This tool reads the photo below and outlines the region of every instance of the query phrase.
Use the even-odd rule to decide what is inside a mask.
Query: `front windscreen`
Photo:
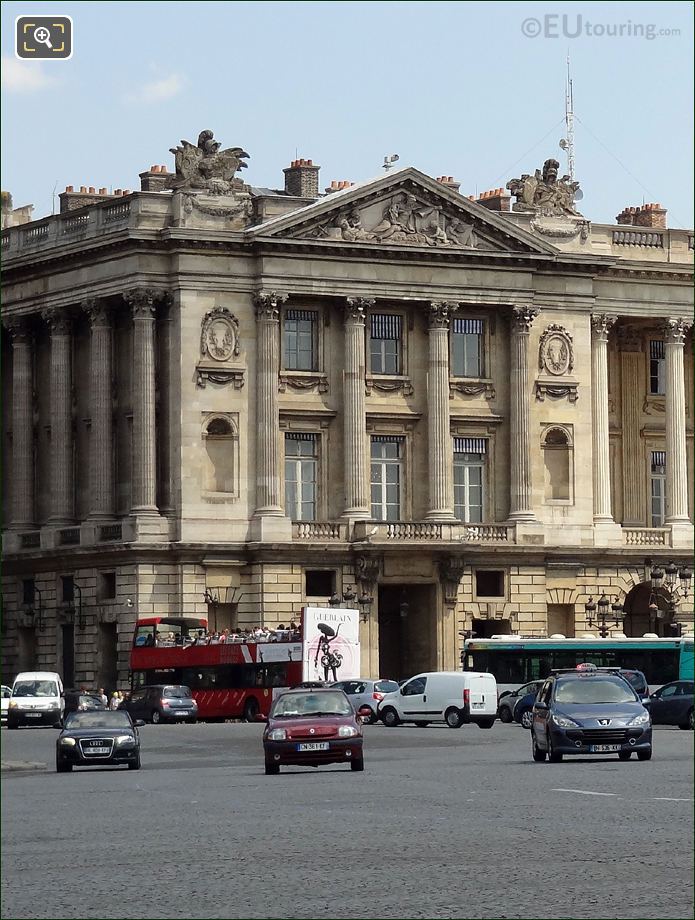
[[[621,678],[600,678],[589,677],[585,678],[579,678],[558,682],[555,693],[555,699],[556,703],[582,704],[623,703],[634,703],[637,699],[636,694],[628,684]]]
[[[59,697],[58,686],[54,681],[46,680],[25,680],[15,682],[12,693],[13,697]]]
[[[97,712],[82,712],[70,714],[65,720],[64,726],[65,730],[72,731],[78,729],[132,729],[132,724],[128,715],[125,711],[110,711],[106,710]]]
[[[286,693],[279,697],[275,703],[271,712],[271,718],[278,718],[312,716],[327,716],[332,715],[347,716],[352,714],[353,710],[345,695],[341,692],[328,692],[326,693]]]

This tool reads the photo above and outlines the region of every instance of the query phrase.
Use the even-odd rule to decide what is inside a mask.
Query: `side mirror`
[[[135,727],[141,727],[145,725],[145,721],[143,720],[138,719],[133,722]]]
[[[264,723],[268,721],[268,718],[265,714],[261,713],[257,713],[254,718],[255,723],[256,722],[260,722]]]
[[[543,710],[547,710],[548,708],[548,704],[543,701],[536,700],[534,703],[534,708],[536,709]]]

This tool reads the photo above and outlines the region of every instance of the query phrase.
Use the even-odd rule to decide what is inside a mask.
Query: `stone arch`
[[[545,472],[545,502],[567,502],[572,500],[573,486],[572,456],[573,448],[573,439],[571,429],[561,425],[552,424],[544,429],[541,441]]]
[[[624,603],[625,614],[624,625],[625,635],[629,637],[642,637],[645,633],[652,632],[661,637],[672,635],[670,625],[673,621],[673,611],[671,607],[672,598],[668,588],[663,587],[653,591],[650,582],[639,582],[626,595]],[[658,607],[658,615],[654,617],[650,615],[649,606],[653,601]]]
[[[209,413],[203,419],[202,436],[206,456],[203,471],[203,488],[204,492],[233,496],[238,495],[238,444],[239,440],[237,423],[232,416],[221,413]]]

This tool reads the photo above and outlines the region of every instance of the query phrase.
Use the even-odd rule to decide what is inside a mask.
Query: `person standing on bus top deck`
[[[108,702],[108,697],[106,696],[104,688],[99,688],[98,692],[103,705],[108,708],[109,700]]]
[[[121,693],[117,690],[113,694],[110,703],[110,710],[117,710],[119,706],[122,701]]]

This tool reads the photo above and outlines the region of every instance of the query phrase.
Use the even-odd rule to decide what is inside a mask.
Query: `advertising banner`
[[[303,607],[302,615],[303,680],[332,681],[359,678],[360,673],[359,613],[358,609],[322,607]]]

